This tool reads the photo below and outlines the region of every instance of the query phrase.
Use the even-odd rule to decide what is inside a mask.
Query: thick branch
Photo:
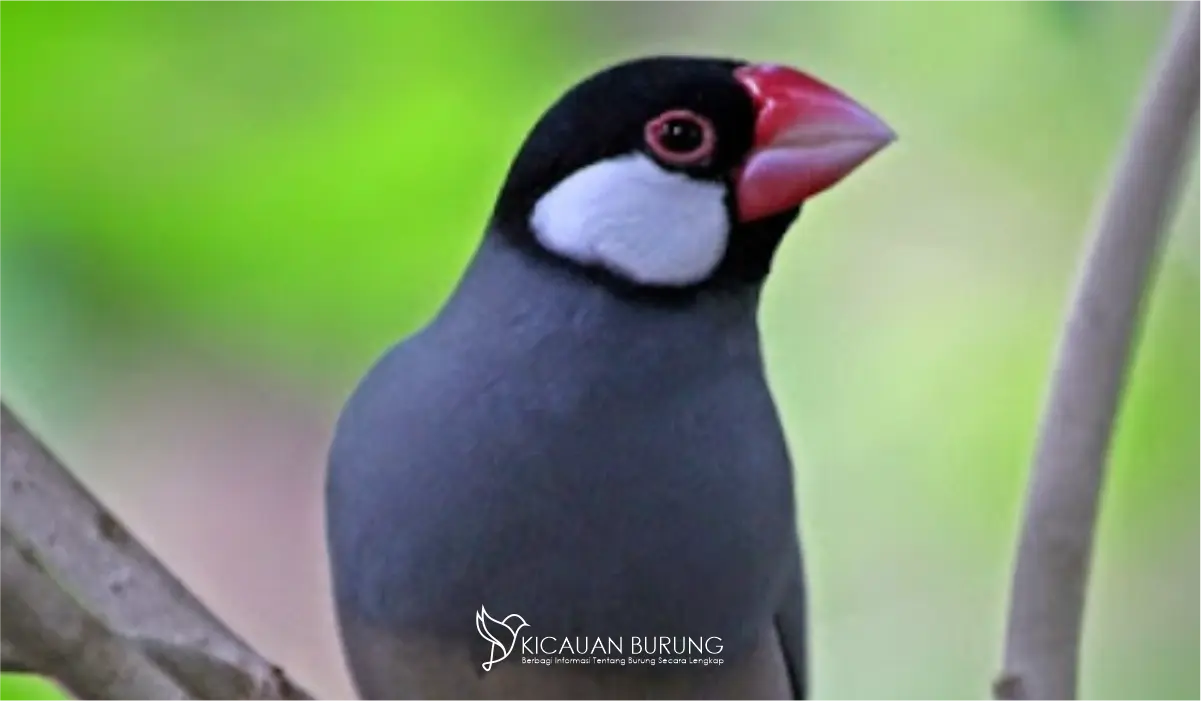
[[[0,641],[0,671],[8,673],[30,673],[34,672],[32,665],[28,664],[25,659],[16,648],[6,638]]]
[[[304,699],[310,697],[220,622],[101,505],[87,491],[27,429],[5,405],[0,405],[0,470],[3,484],[2,513],[3,564],[0,585],[5,660],[16,654],[20,664],[61,682],[84,698]]]
[[[1000,698],[1076,698],[1079,646],[1096,517],[1114,419],[1145,294],[1188,155],[1198,101],[1198,3],[1180,4],[1163,50],[1151,72],[1139,111],[1107,195],[1096,214],[1095,226],[1060,343],[1056,367],[1044,413],[1029,486],[1012,587],[1003,672],[993,691]]]
[[[22,648],[30,658],[44,664],[62,684],[84,698],[140,698],[185,699],[189,696],[183,688],[148,659],[137,644],[112,631],[58,585],[44,569],[36,554],[19,535],[9,532],[6,527],[3,531],[2,554],[3,589],[0,593],[0,611],[6,635],[22,640]]]

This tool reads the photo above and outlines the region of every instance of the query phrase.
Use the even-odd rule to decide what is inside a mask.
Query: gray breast
[[[494,614],[519,613],[537,636],[720,636],[731,658],[751,647],[775,612],[796,546],[790,466],[776,413],[762,371],[752,300],[713,300],[711,309],[643,309],[597,288],[542,274],[531,278],[523,263],[493,264],[480,273],[478,263],[435,323],[388,353],[361,384],[341,417],[333,449],[328,487],[329,533],[339,605],[374,625],[449,638],[475,637],[473,614],[483,605]]]

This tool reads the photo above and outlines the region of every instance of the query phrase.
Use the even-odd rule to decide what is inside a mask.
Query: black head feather
[[[762,284],[781,238],[800,212],[798,208],[752,223],[739,223],[733,211],[732,180],[735,170],[752,148],[756,116],[754,103],[733,72],[746,62],[724,59],[664,56],[632,60],[604,69],[572,87],[544,114],[530,132],[511,165],[494,210],[490,235],[498,236],[553,265],[567,266],[619,292],[648,301],[683,303],[706,291],[744,289]],[[664,168],[680,170],[695,179],[724,183],[727,192],[726,206],[731,225],[730,241],[722,261],[707,279],[685,287],[651,286],[633,283],[600,267],[584,266],[549,252],[539,244],[529,226],[530,215],[539,198],[576,171],[603,160],[637,152],[649,154],[643,135],[646,123],[670,109],[687,109],[708,118],[718,137],[712,158],[698,168],[677,168],[660,163]]]

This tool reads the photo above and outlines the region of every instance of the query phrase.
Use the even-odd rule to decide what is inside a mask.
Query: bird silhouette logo
[[[481,665],[485,672],[490,671],[495,664],[507,658],[512,652],[516,645],[518,632],[529,625],[519,614],[511,614],[502,620],[492,617],[483,606],[475,614],[475,618],[477,630],[482,637],[491,644],[489,655],[490,659]],[[509,644],[502,643],[501,639],[507,639]],[[493,630],[497,630],[497,634],[493,634]]]

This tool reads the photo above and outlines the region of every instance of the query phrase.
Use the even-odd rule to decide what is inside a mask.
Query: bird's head
[[[571,88],[537,122],[514,160],[493,212],[493,231],[534,253],[610,282],[652,293],[679,294],[715,286],[758,284],[766,277],[776,248],[804,202],[838,182],[896,138],[887,125],[855,101],[817,79],[787,67],[718,59],[656,56],[627,62],[605,69]]]

